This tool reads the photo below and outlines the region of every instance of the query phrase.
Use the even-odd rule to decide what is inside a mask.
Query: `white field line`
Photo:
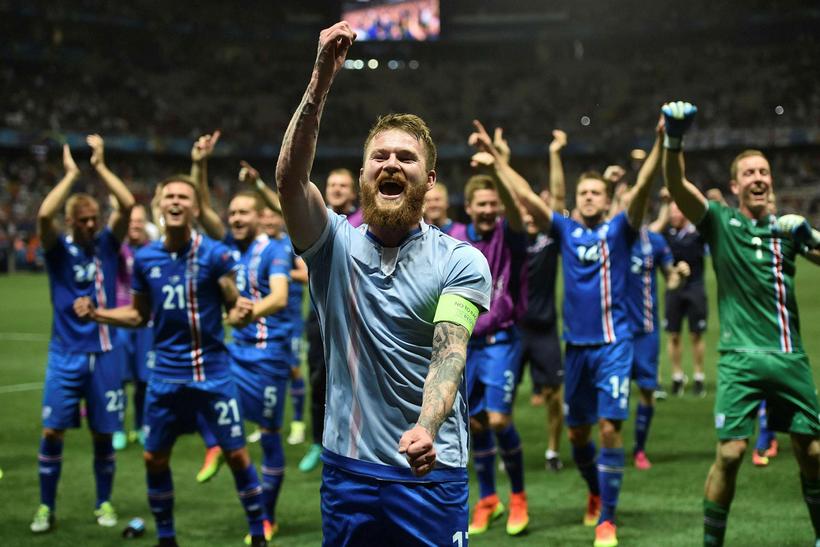
[[[41,389],[43,385],[43,382],[35,382],[31,383],[27,383],[10,385],[0,385],[0,394],[4,394],[37,390]]]
[[[41,342],[50,340],[48,335],[36,333],[27,333],[5,332],[0,332],[0,341],[32,342]]]

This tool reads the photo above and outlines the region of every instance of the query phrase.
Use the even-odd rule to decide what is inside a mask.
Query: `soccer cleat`
[[[706,396],[705,384],[703,380],[695,380],[694,383],[693,392],[694,396],[702,398]]]
[[[507,534],[513,536],[519,535],[526,530],[529,520],[527,501],[525,491],[518,493],[511,493],[509,505],[509,515],[507,520],[506,529]]]
[[[760,454],[756,449],[752,453],[752,460],[754,465],[758,467],[764,467],[768,466],[769,462],[769,458],[764,454]]]
[[[94,512],[94,515],[98,524],[103,527],[113,527],[117,525],[117,515],[111,503],[107,501],[101,504]]]
[[[206,450],[205,458],[202,466],[196,476],[197,483],[205,483],[215,476],[224,462],[224,454],[219,446],[215,446]]]
[[[640,450],[635,452],[634,457],[634,465],[636,469],[642,470],[646,470],[650,469],[652,465],[648,459],[644,450]]]
[[[287,443],[290,445],[295,445],[302,444],[305,440],[305,421],[292,421],[291,424],[290,432],[287,438]]]
[[[605,521],[596,526],[594,547],[616,547],[618,544],[616,533],[616,526],[610,521]]]
[[[312,444],[308,450],[308,451],[299,463],[298,467],[301,472],[309,472],[315,469],[319,464],[321,460],[322,447],[318,444]]]
[[[778,442],[774,437],[769,446],[766,450],[764,455],[769,458],[773,458],[777,456],[778,452]]]
[[[112,436],[112,445],[115,450],[121,450],[125,449],[128,443],[128,438],[124,431],[115,431]]]
[[[271,524],[269,520],[265,519],[264,522],[264,539],[267,541],[271,541],[274,536],[278,533],[279,529],[278,523]],[[250,534],[246,534],[244,541],[245,545],[252,545],[253,538]]]
[[[30,525],[30,528],[33,533],[43,533],[51,531],[55,526],[55,518],[50,508],[46,504],[41,504],[38,508]]]
[[[260,441],[261,437],[261,431],[258,427],[256,430],[251,433],[247,436],[247,442],[250,443],[256,443]]]
[[[583,522],[585,526],[596,526],[600,517],[601,503],[600,495],[588,494],[588,499],[586,511],[583,518]]]
[[[492,521],[500,517],[503,513],[505,508],[498,498],[497,494],[493,494],[479,500],[474,508],[472,521],[469,526],[468,530],[468,534],[475,535],[481,534],[487,531]]]
[[[558,453],[550,450],[547,450],[545,454],[545,465],[546,469],[554,472],[558,472],[563,468],[563,464]]]
[[[665,391],[661,389],[656,389],[653,393],[654,399],[658,401],[665,401],[668,397],[668,393]]]

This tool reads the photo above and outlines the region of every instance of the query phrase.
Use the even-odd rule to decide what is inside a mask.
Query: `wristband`
[[[471,302],[461,296],[453,294],[444,294],[439,299],[434,318],[434,324],[442,321],[451,322],[466,328],[469,334],[471,334],[479,315],[479,309]]]

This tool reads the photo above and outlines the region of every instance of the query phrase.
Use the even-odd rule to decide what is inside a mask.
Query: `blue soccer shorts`
[[[116,347],[112,351],[96,353],[73,353],[50,348],[43,395],[42,418],[44,427],[61,430],[80,426],[80,400],[85,399],[89,426],[91,430],[100,433],[113,433],[121,429],[124,416],[124,395],[122,387],[122,348]]]
[[[286,361],[272,361],[269,351],[251,346],[232,344],[228,346],[230,358],[231,372],[238,390],[244,418],[254,422],[267,429],[278,430],[282,426],[287,387],[289,377],[290,363]]]
[[[633,348],[632,377],[640,388],[650,390],[654,390],[658,388],[658,360],[660,348],[660,341],[657,329],[655,331],[648,333],[635,334],[633,340]]]
[[[294,323],[291,333],[291,345],[290,347],[292,355],[291,367],[298,368],[301,363],[301,356],[303,345],[304,321],[300,320]]]
[[[585,346],[567,344],[565,354],[565,409],[567,425],[571,427],[593,424],[600,418],[615,420],[624,420],[628,418],[628,406],[633,348],[632,340],[628,339],[609,344]]]
[[[483,411],[491,411],[511,415],[521,364],[523,345],[517,329],[512,328],[489,336],[471,338],[468,346],[465,370],[469,413],[473,416]]]
[[[424,545],[466,547],[468,523],[468,481],[420,483],[388,481],[350,473],[326,462],[323,467],[321,493],[323,547],[356,546],[369,547],[375,545],[417,546]]]
[[[238,449],[245,445],[245,439],[243,422],[237,389],[232,378],[228,376],[210,379],[201,382],[189,381],[180,382],[166,381],[153,375],[149,380],[146,395],[144,412],[145,450],[151,452],[170,450],[179,435],[197,431],[197,414],[201,415],[216,438],[220,447],[225,451]]]
[[[153,349],[153,327],[144,327],[137,329],[117,329],[118,344],[123,348],[123,381],[132,381],[147,382],[155,361],[155,353]]]

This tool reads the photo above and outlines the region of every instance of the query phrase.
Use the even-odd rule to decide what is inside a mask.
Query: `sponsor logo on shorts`
[[[718,430],[719,429],[724,427],[726,418],[725,414],[721,413],[715,415],[715,426]]]
[[[149,425],[144,425],[143,428],[143,432],[146,439],[150,436],[150,433],[151,429]]]
[[[242,435],[242,430],[241,425],[233,425],[230,431],[231,431],[230,435],[232,438],[235,437],[241,437]]]
[[[52,413],[52,407],[48,406],[44,406],[42,409],[42,419],[47,419]]]

